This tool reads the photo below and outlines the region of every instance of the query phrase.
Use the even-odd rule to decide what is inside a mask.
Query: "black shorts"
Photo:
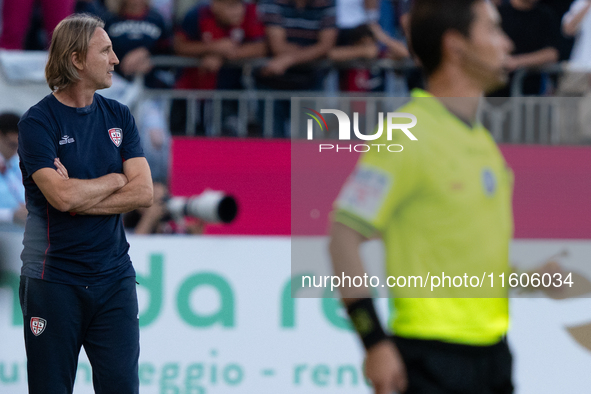
[[[402,355],[408,374],[408,389],[404,394],[513,394],[512,375],[512,357],[505,339],[493,346],[472,346],[449,343],[431,340],[419,340],[393,336],[392,339]]]

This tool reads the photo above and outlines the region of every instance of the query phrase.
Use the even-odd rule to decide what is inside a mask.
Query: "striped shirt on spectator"
[[[336,28],[336,23],[335,0],[308,0],[304,8],[297,8],[294,0],[261,0],[258,5],[262,22],[267,26],[279,26],[285,29],[288,42],[302,46],[308,46],[316,44],[318,40],[320,31],[325,29]]]

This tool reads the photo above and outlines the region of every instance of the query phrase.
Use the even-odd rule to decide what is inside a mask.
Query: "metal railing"
[[[541,72],[558,78],[562,77],[566,69],[565,64],[555,64],[537,69],[516,71],[510,89],[512,97],[510,101],[486,100],[482,106],[482,120],[498,141],[514,143],[539,143],[550,144],[587,142],[591,140],[591,132],[587,128],[587,107],[591,108],[585,98],[549,97],[523,96],[523,86],[525,78],[530,72]],[[132,83],[121,89],[116,98],[133,108],[148,98],[160,97],[168,101],[176,98],[189,100],[185,130],[188,135],[192,134],[199,119],[197,105],[207,105],[210,124],[207,131],[208,135],[220,135],[223,121],[223,103],[228,100],[235,100],[238,106],[237,115],[238,121],[237,134],[243,136],[247,134],[247,123],[254,118],[262,125],[262,136],[271,137],[274,120],[272,108],[277,101],[294,97],[345,96],[354,95],[337,91],[321,92],[260,91],[255,88],[254,71],[265,64],[270,59],[252,59],[245,61],[229,63],[242,69],[242,82],[245,89],[238,91],[205,91],[153,90],[144,88],[141,77],[136,78]],[[42,70],[45,53],[21,51],[0,51],[0,86],[5,94],[0,104],[12,110],[25,109],[47,92]],[[391,77],[416,68],[412,61],[395,61],[388,59],[360,60],[342,63],[334,63],[324,60],[313,63],[310,67],[336,70],[340,68],[368,68],[384,70],[386,75]],[[175,68],[195,67],[200,64],[200,59],[172,56],[154,56],[151,60],[155,66]],[[22,74],[20,65],[27,64],[29,73]],[[7,99],[14,94],[20,94],[21,100]],[[167,102],[165,116],[169,117],[170,102]],[[369,98],[375,95],[363,94]]]
[[[205,135],[218,136],[222,134],[223,118],[222,104],[227,101],[237,102],[237,136],[247,136],[249,121],[255,119],[262,124],[262,137],[273,137],[274,106],[278,100],[291,100],[291,114],[301,114],[304,106],[320,107],[324,104],[333,106],[328,108],[346,108],[353,102],[365,101],[364,130],[374,129],[378,107],[393,109],[392,102],[403,103],[405,99],[386,97],[384,93],[362,93],[363,98],[347,92],[260,90],[255,89],[253,71],[266,63],[269,59],[255,59],[231,64],[242,68],[243,90],[187,90],[143,89],[138,95],[138,103],[144,100],[158,98],[166,101],[167,114],[169,118],[172,99],[187,99],[185,133],[193,136],[200,116],[197,109],[201,104],[208,107],[203,111],[209,114],[210,122]],[[529,72],[541,72],[559,76],[566,70],[562,64],[555,64],[547,67],[529,70],[518,70],[515,74],[510,88],[514,98],[484,99],[481,106],[481,120],[498,142],[556,144],[586,142],[586,133],[580,123],[580,98],[523,96],[523,82]],[[335,69],[350,68],[371,68],[384,70],[391,75],[403,73],[416,67],[411,61],[398,62],[387,59],[373,61],[356,61],[336,64],[326,60],[317,62],[310,66]],[[160,67],[195,67],[199,65],[199,59],[166,56],[153,58],[154,65]],[[292,133],[299,133],[301,119],[297,115],[292,123]]]
[[[492,99],[484,101],[482,107],[482,120],[499,142],[556,144],[563,143],[578,143],[591,141],[591,130],[586,130],[591,122],[591,104],[584,98],[522,96],[525,77],[531,72],[541,72],[558,78],[562,77],[566,69],[563,63],[536,69],[516,71],[510,88],[512,98],[507,101]],[[301,97],[313,97],[330,96],[341,97],[341,105],[345,105],[346,97],[354,97],[354,94],[339,92],[335,89],[329,92],[283,91],[262,91],[255,88],[254,72],[258,68],[264,66],[269,59],[251,59],[229,64],[241,68],[244,90],[226,91],[153,90],[144,88],[142,77],[138,77],[131,83],[123,86],[113,97],[136,109],[142,101],[157,97],[166,100],[164,117],[170,117],[170,102],[174,99],[184,99],[189,101],[184,129],[186,134],[193,135],[201,113],[205,112],[210,120],[205,134],[215,136],[221,134],[224,117],[224,102],[233,100],[236,104],[237,135],[244,136],[248,134],[247,124],[255,119],[262,129],[261,136],[273,137],[274,114],[272,109],[277,101]],[[24,110],[46,94],[47,88],[42,73],[44,53],[21,51],[0,51],[0,86],[5,94],[0,104],[7,108]],[[315,62],[309,67],[335,70],[345,68],[366,68],[383,70],[388,79],[417,68],[411,61],[395,61],[388,59],[375,59],[336,63],[325,60]],[[172,56],[156,56],[151,59],[155,66],[174,68],[197,67],[200,63],[200,59]],[[363,94],[370,101],[394,95],[390,92],[379,94]],[[365,130],[370,129],[372,104],[368,102],[367,116],[364,120]],[[23,74],[19,64],[28,64],[28,73]],[[8,99],[7,95],[19,94],[20,100]],[[207,106],[205,111],[197,111],[198,106]],[[114,94],[102,90],[105,95]],[[292,106],[292,112],[299,109]]]
[[[562,114],[559,98],[539,97],[514,97],[499,105],[493,104],[494,100],[489,99],[482,102],[481,118],[482,122],[492,134],[496,141],[508,143],[524,143],[559,144],[563,141],[561,137],[561,121]]]
[[[172,100],[183,99],[187,101],[186,112],[185,133],[190,136],[195,134],[197,122],[201,120],[199,114],[200,105],[205,105],[211,119],[206,129],[206,135],[217,136],[222,135],[222,105],[224,101],[233,101],[237,102],[238,109],[237,113],[238,125],[236,132],[237,136],[246,136],[248,121],[257,118],[259,113],[263,114],[262,119],[256,119],[262,126],[262,137],[273,137],[273,124],[275,120],[273,112],[274,103],[281,100],[288,101],[295,97],[325,97],[329,95],[341,95],[337,92],[317,91],[257,90],[255,86],[254,70],[265,65],[270,59],[259,58],[246,61],[229,62],[228,66],[241,68],[243,90],[192,90],[144,89],[137,94],[137,100],[131,100],[126,103],[135,109],[142,100],[153,99],[165,100],[167,109],[166,118],[170,117],[170,109]],[[371,60],[357,60],[348,62],[334,63],[328,60],[321,60],[308,65],[312,69],[369,68],[384,70],[389,78],[395,73],[400,73],[417,68],[411,60],[397,61],[386,59]],[[200,59],[172,56],[156,56],[151,59],[153,64],[156,67],[179,68],[196,67],[200,64]],[[141,79],[137,77],[133,84],[136,88],[142,84]],[[372,94],[366,93],[362,96],[370,96],[383,97],[384,94]],[[262,111],[257,108],[262,107]]]

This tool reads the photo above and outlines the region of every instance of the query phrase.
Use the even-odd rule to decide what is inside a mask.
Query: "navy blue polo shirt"
[[[110,173],[122,173],[123,161],[135,157],[143,157],[139,136],[133,117],[126,106],[95,93],[92,105],[81,108],[69,107],[59,102],[53,94],[49,94],[24,114],[19,123],[19,146],[18,151],[25,190],[26,204],[29,214],[25,227],[24,248],[21,257],[23,264],[21,274],[25,276],[60,283],[86,285],[109,283],[135,274],[128,252],[129,247],[124,232],[121,215],[82,215],[60,212],[51,205],[34,182],[32,176],[37,170],[44,168],[55,169],[54,160],[57,156],[67,169],[70,178],[85,179],[94,179]]]

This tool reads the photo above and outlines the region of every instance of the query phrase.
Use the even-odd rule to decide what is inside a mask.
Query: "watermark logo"
[[[338,121],[338,139],[341,141],[350,141],[352,137],[351,130],[358,139],[364,141],[373,141],[383,136],[385,123],[387,141],[391,141],[394,131],[399,130],[403,132],[411,141],[417,141],[417,137],[409,130],[417,124],[417,119],[415,115],[409,113],[397,112],[389,112],[385,115],[387,120],[384,124],[384,112],[379,112],[376,132],[372,134],[364,134],[359,131],[359,116],[358,112],[353,112],[353,127],[351,127],[351,121],[348,115],[343,111],[335,109],[321,109],[320,112],[314,110],[306,107],[306,114],[312,118],[307,120],[307,140],[313,140],[314,136],[314,120],[322,132],[328,131],[327,123],[322,114],[332,114],[336,116]],[[350,145],[319,144],[319,151],[328,150],[355,152],[367,152],[373,148],[379,151],[381,148],[390,152],[402,152],[403,146],[399,144],[348,144]],[[399,123],[399,119],[407,119],[411,122]]]
[[[313,109],[306,107],[304,108],[314,113],[307,112],[306,114],[312,117],[316,122],[322,131],[324,132],[324,126],[328,132],[328,127],[326,122],[323,116],[319,113]],[[312,119],[309,119],[308,122],[307,138],[310,140],[312,139],[312,130],[313,128]],[[319,119],[319,117],[322,121],[322,124]],[[323,111],[325,110],[320,110]]]

